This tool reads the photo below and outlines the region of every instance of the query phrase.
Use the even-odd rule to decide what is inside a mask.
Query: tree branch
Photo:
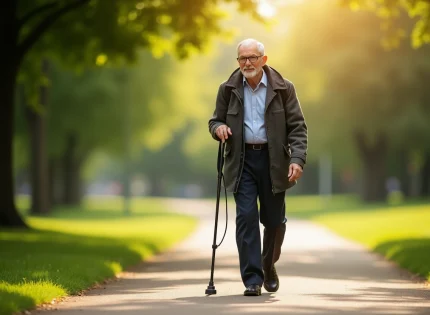
[[[22,18],[18,21],[18,29],[21,29],[23,25],[33,18],[34,17],[44,12],[54,8],[58,6],[59,2],[57,1],[53,1],[55,2],[48,3],[44,5],[39,7],[28,13]]]
[[[46,30],[56,21],[62,16],[71,11],[89,2],[91,0],[74,0],[74,1],[51,13],[41,22],[35,27],[32,31],[22,42],[18,47],[18,60],[22,60],[22,59],[27,52],[37,41]]]

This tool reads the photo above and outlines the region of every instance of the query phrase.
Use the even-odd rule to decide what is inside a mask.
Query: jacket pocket
[[[224,152],[224,158],[228,156],[230,154],[231,150],[231,144],[227,143],[226,142],[226,146]]]
[[[231,128],[233,133],[235,134],[236,132],[237,127],[239,124],[239,112],[238,108],[234,108],[234,107],[232,108],[228,108],[227,114],[226,117],[226,122],[227,126]],[[230,140],[230,135],[229,138]]]
[[[273,114],[278,114],[286,112],[285,111],[283,108],[281,109],[277,109],[272,111]]]
[[[285,145],[283,144],[284,153],[288,156],[289,160],[291,158],[291,154],[289,145]]]
[[[229,108],[227,112],[227,115],[237,115],[238,113],[238,109],[236,108]]]

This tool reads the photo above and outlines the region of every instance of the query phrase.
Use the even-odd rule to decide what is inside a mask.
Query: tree
[[[62,69],[58,64],[52,68],[49,108],[49,115],[47,115],[50,171],[51,185],[51,198],[55,204],[77,204],[81,198],[80,172],[81,166],[94,149],[101,146],[112,147],[113,143],[118,143],[118,135],[122,127],[121,109],[124,105],[119,90],[125,83],[124,76],[119,74],[124,71],[105,68],[87,70],[80,74]]]
[[[3,98],[3,113],[0,123],[0,138],[5,151],[0,160],[0,226],[25,226],[25,223],[18,214],[14,203],[12,164],[13,119],[17,78],[25,57],[33,46],[48,42],[52,44],[48,47],[41,47],[41,51],[53,55],[71,65],[80,65],[97,61],[100,65],[110,59],[115,62],[118,58],[133,59],[137,47],[152,48],[174,53],[181,58],[185,58],[193,51],[202,50],[213,35],[222,32],[218,24],[222,16],[216,6],[222,1],[205,0],[193,2],[192,6],[186,1],[146,1],[128,0],[120,1],[110,0],[30,1],[4,0],[0,15],[1,26],[0,37],[0,44],[3,49],[3,57],[0,63],[1,80],[0,85],[0,94]],[[237,2],[240,10],[255,12],[256,2],[249,0],[226,0],[226,2]],[[81,49],[71,49],[72,44]],[[74,34],[73,36],[64,36],[67,29],[67,35]],[[55,37],[55,33],[63,35]],[[55,23],[57,28],[51,28]]]
[[[130,154],[135,156],[142,146],[161,146],[169,140],[169,136],[186,120],[193,116],[189,114],[195,107],[192,102],[183,102],[183,86],[175,92],[176,82],[184,78],[178,72],[176,63],[167,56],[157,60],[147,52],[141,52],[133,67],[119,68],[106,67],[86,71],[78,75],[57,67],[53,69],[49,115],[48,119],[49,125],[50,159],[53,165],[57,190],[55,194],[57,201],[66,204],[77,204],[80,200],[81,183],[79,175],[82,165],[93,152],[102,151],[116,158],[122,158],[126,149],[124,145],[126,136],[130,145]],[[125,129],[130,129],[129,135],[125,135]],[[192,86],[188,80],[187,85]]]
[[[383,44],[387,47],[397,47],[399,44],[399,40],[406,37],[407,31],[404,29],[409,28],[409,22],[405,22],[404,13],[408,15],[410,19],[416,19],[415,23],[412,28],[411,33],[411,44],[414,48],[418,48],[425,44],[430,44],[430,0],[343,0],[343,3],[349,5],[354,10],[364,9],[372,11],[378,16],[383,19],[382,27],[389,32],[387,37],[383,40]]]
[[[298,91],[307,94],[309,99],[313,89],[323,91],[310,103],[306,101],[304,110],[309,124],[309,135],[313,157],[326,152],[332,152],[336,170],[351,164],[362,178],[363,182],[362,198],[366,200],[380,200],[385,198],[385,180],[388,174],[387,164],[392,157],[398,157],[396,151],[401,149],[408,154],[414,150],[428,151],[423,144],[428,142],[429,126],[425,121],[430,119],[427,100],[429,92],[423,85],[427,81],[419,72],[427,73],[430,66],[428,60],[429,46],[415,51],[405,44],[392,51],[386,52],[379,42],[379,35],[373,31],[380,22],[369,12],[351,13],[332,5],[312,1],[291,14],[300,17],[306,15],[306,18],[297,18],[290,30],[293,38],[288,38],[285,50],[291,63],[280,68],[281,71],[299,74],[294,81],[298,86]],[[354,165],[361,165],[361,169]]]
[[[51,208],[49,192],[48,161],[47,125],[46,120],[46,114],[48,110],[48,99],[49,89],[47,85],[42,85],[37,94],[41,96],[38,98],[39,110],[35,111],[31,106],[25,106],[25,114],[28,126],[28,132],[30,147],[30,167],[31,193],[31,205],[30,212],[33,214],[47,214]],[[44,76],[48,76],[49,66],[48,60],[44,59],[40,64]]]

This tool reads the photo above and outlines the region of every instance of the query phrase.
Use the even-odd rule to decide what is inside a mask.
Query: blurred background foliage
[[[13,161],[16,193],[33,195],[33,213],[49,212],[55,204],[79,204],[86,194],[116,194],[150,196],[207,197],[215,195],[217,143],[212,140],[207,129],[207,122],[213,112],[218,85],[236,68],[236,43],[245,38],[252,37],[265,43],[269,63],[295,84],[309,128],[309,158],[303,178],[289,194],[359,194],[364,201],[388,200],[393,193],[405,197],[427,197],[430,193],[430,97],[429,20],[429,1],[319,1],[315,0],[275,1],[194,1],[191,6],[187,1],[92,1],[75,1],[81,5],[58,19],[34,44],[23,57],[17,81],[14,111]],[[37,27],[42,17],[31,19],[19,30],[23,45]],[[51,2],[41,1],[19,1],[18,12],[23,16],[37,5],[43,7]]]
[[[288,215],[321,223],[340,235],[358,242],[428,280],[430,276],[429,234],[430,156],[430,0],[16,0],[4,0],[0,16],[0,43],[3,54],[0,60],[2,111],[0,118],[0,140],[3,149],[0,161],[0,312],[13,313],[82,289],[174,244],[193,230],[198,222],[190,217],[168,213],[177,201],[170,202],[167,210],[165,197],[212,198],[216,195],[216,164],[218,145],[209,135],[207,122],[214,111],[217,88],[237,67],[236,43],[246,38],[256,38],[265,44],[268,63],[295,84],[309,130],[308,160],[302,179],[287,194]]]

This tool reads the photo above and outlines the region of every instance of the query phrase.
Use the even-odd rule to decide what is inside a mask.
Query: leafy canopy
[[[384,20],[380,27],[387,32],[387,36],[383,41],[384,46],[388,48],[397,47],[401,39],[406,37],[406,29],[409,27],[410,21],[405,21],[404,16],[405,12],[408,17],[414,21],[411,33],[411,44],[414,48],[418,48],[425,44],[430,44],[430,0],[342,0],[343,5],[349,5],[352,10],[357,10],[363,9],[372,11],[378,16]]]

